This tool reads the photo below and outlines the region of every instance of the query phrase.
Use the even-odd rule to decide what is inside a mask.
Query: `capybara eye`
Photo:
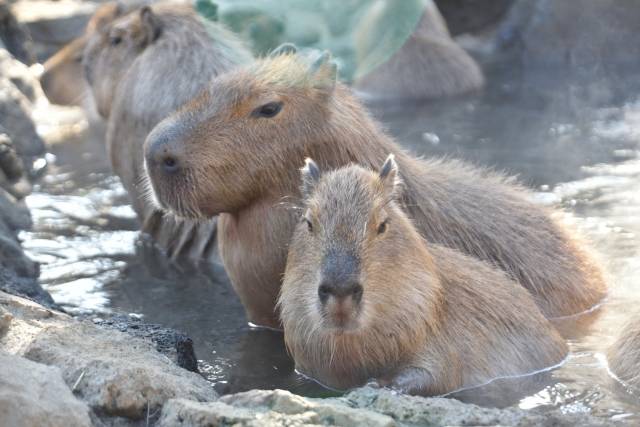
[[[270,102],[254,110],[252,114],[255,117],[271,118],[277,115],[281,111],[283,104],[282,102]]]
[[[388,218],[381,223],[379,225],[377,230],[378,234],[382,234],[386,231],[388,222]]]
[[[119,45],[122,41],[122,37],[118,36],[111,36],[109,42],[110,40],[110,44],[113,46]]]

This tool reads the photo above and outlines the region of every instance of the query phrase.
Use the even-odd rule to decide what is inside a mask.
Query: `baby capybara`
[[[636,388],[640,389],[640,316],[636,316],[624,326],[621,334],[609,349],[607,354],[610,369],[620,380]]]
[[[299,198],[298,178],[292,171],[307,157],[313,157],[323,168],[334,169],[354,162],[371,168],[380,165],[390,152],[395,154],[405,184],[400,199],[421,235],[431,242],[454,249],[496,265],[531,292],[544,315],[551,317],[574,314],[589,309],[603,298],[607,289],[599,268],[568,231],[552,218],[550,210],[533,203],[529,192],[510,178],[454,160],[416,159],[405,152],[387,135],[345,86],[336,81],[336,67],[327,53],[314,60],[297,54],[290,49],[215,78],[205,92],[154,128],[145,144],[146,166],[156,200],[163,208],[185,217],[207,218],[219,214],[219,249],[225,268],[253,323],[278,327],[279,323],[275,306],[285,266],[288,245],[297,221],[296,212],[286,207]]]
[[[377,174],[354,165],[321,175],[315,163],[309,159],[303,171],[303,194],[305,206],[291,243],[279,304],[286,344],[295,361],[297,369],[331,387],[344,388],[359,386],[371,379],[409,393],[434,395],[483,384],[497,377],[527,374],[558,364],[567,356],[567,345],[541,313],[526,290],[512,282],[503,272],[457,251],[426,242],[400,207],[396,198],[400,195],[397,166],[391,155]]]
[[[99,113],[108,120],[106,140],[107,150],[115,173],[119,176],[131,199],[133,207],[143,223],[143,230],[152,235],[157,243],[173,257],[184,257],[194,260],[211,257],[216,227],[215,222],[200,222],[176,221],[171,217],[165,216],[144,197],[146,189],[140,185],[143,174],[143,145],[146,137],[156,124],[201,92],[213,77],[252,60],[251,55],[237,37],[218,24],[202,18],[191,7],[170,2],[163,2],[139,8],[119,16],[96,31],[89,34],[83,56],[84,74]]]

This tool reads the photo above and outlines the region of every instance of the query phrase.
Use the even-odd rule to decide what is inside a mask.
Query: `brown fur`
[[[566,231],[552,219],[548,210],[532,203],[529,192],[515,183],[513,179],[456,161],[416,159],[407,154],[386,135],[344,85],[335,83],[334,70],[328,63],[311,68],[299,55],[281,55],[255,62],[252,66],[223,75],[213,81],[209,90],[153,130],[145,146],[148,161],[156,142],[169,139],[181,148],[175,153],[182,165],[181,173],[168,176],[155,169],[148,170],[156,197],[162,206],[184,216],[210,217],[219,214],[219,245],[222,258],[232,282],[253,322],[274,326],[279,324],[274,308],[284,270],[288,244],[297,220],[297,212],[286,208],[299,197],[298,178],[293,171],[307,156],[316,159],[322,168],[337,168],[353,161],[366,167],[377,167],[390,151],[395,154],[405,183],[402,201],[420,233],[431,242],[459,250],[499,266],[530,291],[544,314],[551,317],[573,314],[588,309],[602,299],[606,289],[599,268]],[[283,101],[282,111],[273,118],[256,118],[250,112],[271,101]]]
[[[421,99],[453,96],[477,90],[484,86],[484,76],[478,64],[451,38],[445,22],[433,2],[429,1],[415,30],[398,51],[394,53],[382,64],[367,72],[358,69],[354,87],[374,98],[387,99]],[[377,21],[390,12],[386,9],[393,6],[393,2],[380,2],[379,7],[373,6],[368,14],[362,20],[356,32],[356,52],[360,63],[367,63],[366,54],[372,51],[377,52],[378,46],[370,46],[368,40],[371,36],[370,31],[381,31]]]
[[[175,257],[184,253],[190,258],[200,259],[209,255],[202,252],[212,248],[211,240],[215,233],[215,224],[211,221],[201,224],[166,218],[143,197],[145,190],[140,184],[143,168],[142,144],[150,130],[165,117],[198,94],[213,77],[251,59],[251,55],[235,37],[223,28],[200,17],[190,7],[168,3],[157,3],[152,6],[140,8],[120,17],[89,37],[83,59],[85,74],[100,114],[108,119],[106,143],[113,169],[121,179],[132,200],[134,208],[144,223],[143,230],[151,233],[158,243]]]
[[[527,374],[560,363],[567,354],[566,344],[540,312],[526,290],[514,283],[502,272],[485,263],[439,245],[427,244],[395,201],[395,168],[389,159],[386,176],[353,166],[327,173],[313,183],[306,204],[305,219],[297,227],[291,243],[279,304],[286,342],[299,370],[332,387],[347,388],[358,386],[373,378],[409,393],[440,394],[483,384],[497,377]],[[327,278],[323,269],[327,262],[336,263],[331,254],[336,249],[354,255],[358,266],[354,275],[363,288],[361,300],[347,297],[345,301],[332,297],[322,304],[318,294],[319,284]],[[348,319],[336,325],[336,316],[332,310],[341,300],[345,313],[339,313]]]
[[[622,332],[615,342],[608,351],[608,360],[611,371],[621,380],[630,385],[640,389],[640,317],[636,316],[624,326]]]
[[[81,63],[83,52],[90,37],[124,13],[126,7],[118,2],[106,2],[99,7],[89,21],[83,35],[71,41],[46,61],[43,65],[44,71],[40,78],[40,83],[45,94],[52,103],[63,105],[76,105],[81,106],[86,96],[86,86],[83,82],[83,76]]]

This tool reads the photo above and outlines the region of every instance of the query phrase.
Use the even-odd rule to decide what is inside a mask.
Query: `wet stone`
[[[120,314],[107,319],[95,318],[91,320],[100,327],[107,329],[114,329],[152,342],[157,351],[167,356],[179,366],[192,372],[198,372],[197,359],[194,351],[192,339],[182,332],[156,324],[145,323],[140,318],[130,315]]]

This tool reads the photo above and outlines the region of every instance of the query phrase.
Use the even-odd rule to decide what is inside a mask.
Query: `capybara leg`
[[[404,368],[389,379],[385,380],[384,379],[378,380],[379,385],[387,387],[405,394],[420,395],[430,395],[437,394],[435,380],[432,374],[425,369],[413,367],[408,368]]]

